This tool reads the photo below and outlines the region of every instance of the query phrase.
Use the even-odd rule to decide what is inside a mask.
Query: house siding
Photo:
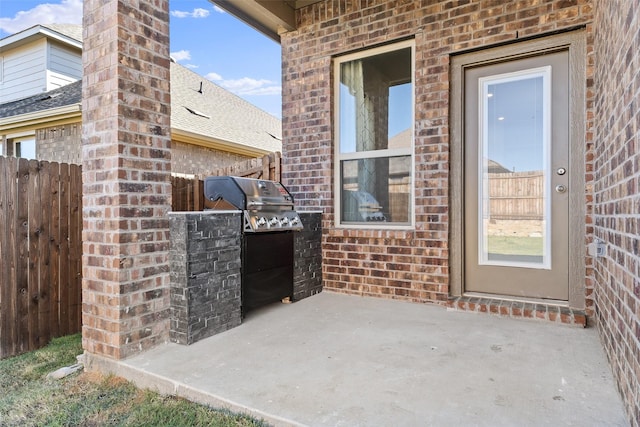
[[[298,30],[282,35],[283,69],[283,180],[295,197],[298,204],[306,208],[323,210],[323,279],[325,288],[346,293],[378,296],[443,304],[449,299],[449,236],[450,228],[449,169],[449,60],[453,54],[577,28],[586,28],[589,57],[587,61],[587,113],[593,104],[592,85],[592,2],[587,0],[523,1],[452,1],[430,2],[372,0],[363,2],[323,1],[298,10]],[[337,228],[334,221],[333,171],[335,166],[332,128],[334,109],[332,98],[332,58],[338,55],[413,37],[416,47],[414,149],[415,175],[415,229],[402,231]],[[591,282],[587,282],[586,296],[587,314],[593,314]],[[584,150],[592,156],[591,135],[588,131]],[[593,114],[588,114],[587,128],[592,125]]]
[[[49,43],[47,60],[48,64],[47,69],[47,90],[52,90],[78,80],[82,78],[82,67],[80,50],[75,51],[64,46],[53,43]]]
[[[3,59],[3,79],[0,83],[0,103],[22,98],[37,94],[46,90],[46,53],[45,55],[46,44],[44,40],[40,40],[26,44],[17,49],[13,49],[2,53]]]
[[[594,25],[598,28],[594,49],[597,60],[594,77],[596,93],[594,123],[594,187],[593,224],[588,224],[595,237],[605,244],[605,256],[596,258],[588,278],[595,286],[596,316],[602,341],[633,427],[640,426],[640,242],[640,154],[638,150],[640,142],[640,32],[640,2],[617,0],[597,2]]]

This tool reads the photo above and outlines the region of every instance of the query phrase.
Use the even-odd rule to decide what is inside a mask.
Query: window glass
[[[35,139],[24,139],[26,140],[15,141],[15,148],[14,152],[16,157],[24,158],[29,159],[36,159],[36,152]]]
[[[399,156],[341,161],[342,187],[341,195],[342,207],[342,222],[355,222],[404,223],[409,222],[409,205],[411,166],[411,156]]]
[[[338,184],[336,202],[339,206],[340,224],[376,223],[380,226],[390,225],[409,226],[412,222],[412,171],[413,157],[412,153],[413,129],[413,45],[410,41],[389,47],[375,49],[370,52],[353,55],[336,60],[336,72],[340,74],[337,86],[337,151],[339,159],[339,172],[336,176]]]

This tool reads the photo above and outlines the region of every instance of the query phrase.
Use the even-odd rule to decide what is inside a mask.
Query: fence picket
[[[69,257],[70,261],[69,281],[70,301],[69,320],[70,328],[75,331],[81,330],[82,321],[81,317],[82,301],[82,178],[81,167],[78,165],[70,165],[70,205],[69,209],[70,225],[70,252]]]
[[[28,172],[29,176],[27,189],[28,225],[28,296],[29,300],[28,317],[29,341],[29,350],[34,349],[39,347],[39,327],[38,316],[40,307],[39,270],[38,258],[39,254],[40,238],[42,223],[42,205],[40,201],[40,185],[39,165],[37,160],[30,160],[28,163]]]
[[[55,163],[51,163],[49,188],[51,193],[50,205],[50,215],[51,217],[49,239],[49,264],[48,272],[50,285],[49,306],[49,313],[48,324],[50,329],[48,333],[52,337],[60,336],[60,324],[59,320],[60,294],[59,290],[60,284],[59,268],[60,260],[60,165]]]
[[[40,185],[39,188],[39,209],[41,217],[38,236],[38,249],[36,262],[38,274],[38,311],[37,315],[38,321],[38,348],[47,344],[50,339],[49,335],[50,293],[50,284],[49,268],[50,255],[49,251],[50,229],[50,209],[51,201],[50,178],[50,163],[42,161],[38,163],[37,170]]]
[[[29,183],[29,161],[22,159],[18,159],[18,174],[17,203],[16,227],[17,237],[16,282],[18,290],[17,307],[18,349],[16,350],[20,353],[28,351],[30,347],[29,314],[29,304],[30,300],[29,285],[29,226],[28,205]]]
[[[68,334],[73,330],[69,322],[69,290],[72,282],[69,277],[70,249],[69,251],[70,233],[70,209],[70,176],[68,164],[61,164],[60,173],[60,209],[61,213],[60,222],[60,283],[59,296],[60,304],[59,311],[60,333],[61,337]]]
[[[4,264],[0,276],[0,322],[0,358],[7,357],[15,354],[18,340],[16,319],[17,311],[18,290],[16,284],[16,236],[15,227],[16,221],[15,214],[16,182],[17,166],[16,162],[10,162],[0,156],[0,178],[3,185],[0,185],[0,258]]]

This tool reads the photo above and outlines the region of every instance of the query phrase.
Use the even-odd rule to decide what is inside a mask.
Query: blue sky
[[[258,107],[279,118],[281,117],[281,46],[206,0],[170,0],[171,55],[181,64],[252,103]],[[0,39],[37,24],[56,23],[82,23],[82,0],[0,0]]]

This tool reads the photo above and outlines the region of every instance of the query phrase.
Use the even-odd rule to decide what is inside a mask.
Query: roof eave
[[[35,40],[40,36],[58,41],[78,49],[82,49],[82,42],[79,41],[50,29],[41,25],[38,25],[12,35],[0,40],[0,51],[4,50],[9,47],[17,47]]]
[[[171,131],[171,137],[172,141],[180,142],[204,147],[232,153],[249,157],[259,157],[271,152],[270,151],[233,142],[207,136],[182,129],[172,128]]]
[[[44,124],[48,127],[70,122],[81,120],[81,104],[78,103],[65,106],[18,115],[0,118],[0,133],[7,133],[21,129],[35,127]]]
[[[296,30],[296,24],[295,9],[283,1],[271,1],[239,0],[210,0],[215,4],[262,33],[276,42],[280,44],[280,34],[284,32]]]

